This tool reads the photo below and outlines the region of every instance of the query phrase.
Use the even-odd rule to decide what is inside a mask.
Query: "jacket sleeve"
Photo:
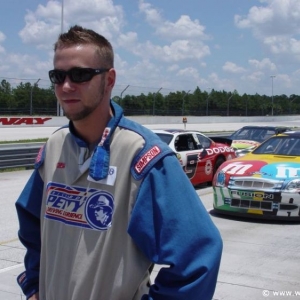
[[[222,252],[222,241],[218,230],[212,221],[190,181],[182,170],[178,160],[173,156],[167,156],[155,165],[145,177],[139,191],[133,211],[128,231],[137,245],[150,260],[156,264],[169,265],[160,269],[154,283],[150,288],[149,295],[145,295],[142,299],[165,300],[187,300],[212,299],[215,290]]]
[[[37,169],[32,172],[32,174],[16,202],[16,206],[19,222],[19,228],[18,235],[21,242],[26,247],[26,254],[24,259],[25,271],[18,276],[17,281],[27,298],[38,291],[39,283],[39,275],[40,253],[41,246],[40,233],[40,217],[41,205],[43,190],[43,182]]]

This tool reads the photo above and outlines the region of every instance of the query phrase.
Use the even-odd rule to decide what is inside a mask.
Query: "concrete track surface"
[[[299,271],[300,253],[299,224],[243,220],[217,216],[211,213],[211,218],[220,231],[223,239],[224,247],[221,265],[215,294],[213,299],[224,300],[231,300],[284,299],[288,298],[286,293],[292,293],[297,300],[296,292],[300,300],[300,280]],[[1,208],[0,213],[0,300],[16,300],[25,299],[16,282],[16,276],[23,271],[23,259],[25,252],[17,237],[18,224],[14,204],[20,192],[32,171],[31,170],[0,173],[0,186],[1,190],[0,199]],[[200,198],[207,210],[211,212],[213,199],[211,186],[197,189]],[[161,266],[156,265],[151,277],[153,281]]]

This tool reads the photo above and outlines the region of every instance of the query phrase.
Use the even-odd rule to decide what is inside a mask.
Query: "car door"
[[[198,149],[196,141],[191,133],[184,133],[177,136],[175,142],[175,149],[178,154],[182,164],[183,170],[193,184],[198,184],[202,179],[200,175],[201,171],[198,167],[198,161],[199,155],[202,149]]]
[[[196,138],[195,138],[198,142],[198,148],[201,149],[198,159],[198,164],[199,172],[201,172],[202,183],[203,182],[208,182],[212,181],[214,165],[215,158],[215,154],[212,154],[212,151],[210,150],[212,142],[209,138],[205,136],[200,134],[196,134]]]

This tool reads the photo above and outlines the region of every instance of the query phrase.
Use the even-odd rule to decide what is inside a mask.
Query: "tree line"
[[[136,95],[114,96],[113,100],[123,107],[125,115],[145,115],[178,116],[190,115],[191,116],[251,116],[274,115],[283,115],[300,114],[300,96],[293,94],[289,96],[283,95],[279,95],[269,96],[256,94],[252,95],[245,94],[241,95],[235,90],[231,92],[224,91],[220,91],[213,89],[209,92],[196,87],[193,92],[177,91],[164,95],[159,92]],[[57,115],[57,103],[53,86],[46,88],[40,88],[37,84],[25,83],[21,83],[15,87],[5,80],[2,80],[0,86],[0,115]]]

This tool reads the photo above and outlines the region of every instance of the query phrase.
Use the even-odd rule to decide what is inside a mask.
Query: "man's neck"
[[[108,112],[107,110],[105,114],[104,112],[96,114],[96,113],[90,115],[86,118],[82,120],[76,121],[73,122],[74,128],[76,132],[77,135],[87,143],[91,145],[97,144],[101,139],[103,132],[107,125],[113,114],[110,107]]]

